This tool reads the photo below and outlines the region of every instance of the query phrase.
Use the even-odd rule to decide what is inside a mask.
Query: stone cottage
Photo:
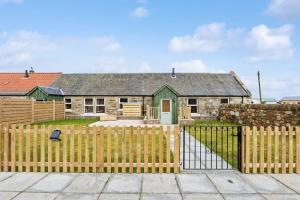
[[[141,105],[141,111],[137,117],[144,118],[146,106],[158,108],[160,118],[160,122],[166,124],[177,123],[179,111],[179,107],[186,106],[190,107],[193,118],[204,118],[216,116],[218,111],[218,107],[222,104],[250,104],[251,94],[234,72],[226,73],[175,73],[173,68],[173,73],[106,73],[84,74],[62,74],[51,86],[56,88],[60,88],[64,91],[64,96],[66,112],[66,117],[85,117],[94,116],[113,115],[119,118],[124,117],[124,106],[131,104]]]

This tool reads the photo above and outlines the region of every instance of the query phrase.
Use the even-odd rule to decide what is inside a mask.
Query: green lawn
[[[237,133],[236,128],[237,124],[228,122],[222,122],[214,120],[204,121],[196,120],[193,127],[192,125],[190,129],[186,128],[196,139],[204,144],[215,153],[217,154],[236,168],[237,166],[237,137],[233,136]],[[282,137],[280,134],[278,144],[279,154],[278,162],[281,163],[282,161],[282,145],[281,141]],[[253,137],[251,131],[250,142],[250,163],[253,162]],[[264,140],[264,160],[267,164],[267,136],[265,133]],[[274,163],[275,148],[274,141],[274,137],[272,134],[272,149],[271,151],[272,163]],[[259,164],[260,159],[260,155],[259,151],[260,145],[260,138],[257,134],[257,160]],[[289,153],[289,146],[288,141],[289,137],[286,135],[286,163],[288,163]],[[295,145],[296,141],[296,137],[294,134],[293,139],[293,160],[295,163],[296,155],[296,150]],[[201,135],[200,132],[200,125],[201,127]],[[222,126],[225,126],[222,131]],[[227,126],[228,128],[228,136],[227,133]],[[228,149],[228,157],[227,154],[227,147]],[[208,126],[215,126],[212,128]],[[223,145],[223,149],[222,147],[221,143]]]
[[[67,119],[50,121],[44,122],[40,122],[32,124],[33,125],[47,125],[45,126],[52,125],[77,125],[86,126],[92,123],[99,121],[97,118],[87,118],[85,119]]]

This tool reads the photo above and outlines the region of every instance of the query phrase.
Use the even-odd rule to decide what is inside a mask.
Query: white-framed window
[[[123,107],[124,102],[125,103],[128,103],[128,98],[119,98],[119,107],[122,111]]]
[[[196,98],[188,98],[187,103],[187,105],[191,107],[191,113],[198,113],[198,99]]]
[[[96,101],[96,113],[105,113],[105,102],[104,98],[97,98]]]
[[[65,98],[65,109],[67,110],[71,110],[72,108],[72,99],[70,98]]]
[[[223,104],[229,104],[229,98],[221,98],[220,103]]]
[[[85,113],[93,113],[94,111],[94,99],[92,98],[85,98],[84,101],[84,107]]]

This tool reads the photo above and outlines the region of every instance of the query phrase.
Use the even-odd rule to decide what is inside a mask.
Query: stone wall
[[[197,114],[192,117],[195,118],[199,118],[203,119],[208,118],[216,118],[218,115],[218,110],[220,105],[221,107],[221,99],[224,98],[228,98],[229,100],[229,104],[238,104],[242,103],[249,104],[251,100],[249,99],[251,98],[239,97],[179,97],[179,105],[180,107],[184,106],[188,106],[187,105],[188,98],[197,98],[198,102],[198,110]]]
[[[219,107],[219,114],[218,119],[225,121],[230,121],[240,123],[238,124],[253,126],[251,125],[260,126],[290,126],[288,125],[296,126],[294,125],[300,126],[300,105],[264,105],[266,104],[255,105],[251,104],[247,105],[235,104],[237,105],[231,104],[233,105],[223,105]]]

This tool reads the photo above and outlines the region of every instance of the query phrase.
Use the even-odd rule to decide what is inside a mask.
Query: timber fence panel
[[[290,173],[300,173],[300,127],[291,127],[293,126],[285,127],[268,127],[265,130],[264,127],[260,127],[259,132],[255,126],[253,127],[243,127],[243,138],[244,140],[242,146],[243,151],[242,156],[242,171],[246,173],[283,173],[281,174]],[[252,153],[252,161],[249,161],[251,153]],[[257,133],[260,135],[257,138]]]

